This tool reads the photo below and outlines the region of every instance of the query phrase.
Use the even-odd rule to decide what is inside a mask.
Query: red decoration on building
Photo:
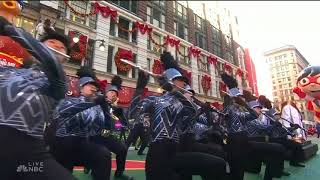
[[[106,88],[108,84],[107,80],[101,80],[97,79],[98,85],[99,83],[100,89],[101,91],[105,91]]]
[[[135,23],[136,26],[140,31],[143,36],[146,32],[148,33],[152,32],[153,29],[146,24],[142,24],[137,21]]]
[[[225,63],[224,63],[223,67],[226,72],[227,70],[230,74],[232,72],[232,68],[229,64]]]
[[[201,83],[203,90],[205,93],[206,95],[207,93],[211,88],[211,77],[206,75],[204,75],[203,77],[202,75]]]
[[[125,59],[131,61],[133,60],[133,54],[131,50],[128,51],[128,50],[123,49],[119,48],[115,56],[115,63],[119,71],[126,72],[130,71],[132,67],[131,65],[124,63],[119,59]]]
[[[165,43],[171,45],[169,46],[179,48],[180,42],[180,40],[175,40],[177,39],[172,38],[168,35],[167,35]]]
[[[101,5],[97,2],[96,2],[93,4],[94,8],[94,12],[96,13],[100,13],[104,18],[108,18],[110,15],[112,20],[113,19],[115,22],[117,19],[117,11],[115,10],[111,10],[110,7],[106,6],[103,6]]]
[[[227,88],[226,84],[222,83],[224,82],[219,82],[219,87],[220,91],[222,91],[227,92]]]
[[[189,56],[193,56],[197,58],[200,56],[201,50],[193,47],[191,45],[189,48]]]
[[[236,72],[236,76],[237,75],[241,77],[243,77],[244,73],[239,67]]]
[[[155,74],[162,74],[164,72],[164,68],[163,65],[160,60],[154,60],[154,63],[152,67],[152,72]]]
[[[81,34],[79,38],[79,42],[75,43],[73,41],[73,37],[75,36],[76,32],[74,31],[69,31],[69,35],[71,51],[70,54],[71,59],[79,61],[82,61],[86,56],[86,52],[88,37],[82,34]]]
[[[216,66],[217,64],[217,57],[213,56],[209,56],[208,58],[208,62],[213,65]]]
[[[67,75],[68,87],[69,88],[67,94],[67,96],[71,96],[76,97],[80,95],[79,89],[78,86],[78,77],[69,75]]]
[[[118,94],[119,99],[118,103],[121,105],[122,103],[122,105],[126,104],[130,104],[132,98],[134,94],[135,90],[134,88],[126,87],[122,86],[122,90],[119,91],[119,96]]]

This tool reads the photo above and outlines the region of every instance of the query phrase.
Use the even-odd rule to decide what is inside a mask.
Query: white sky
[[[320,60],[319,56],[320,48],[320,2],[312,1],[307,2],[303,1],[297,2],[293,1],[225,1],[220,1],[219,4],[223,7],[225,7],[231,11],[231,13],[238,17],[241,45],[249,49],[251,55],[256,67],[258,85],[259,93],[271,97],[271,82],[269,73],[266,78],[267,70],[263,56],[263,52],[286,45],[294,45],[307,60],[312,65],[320,65]]]

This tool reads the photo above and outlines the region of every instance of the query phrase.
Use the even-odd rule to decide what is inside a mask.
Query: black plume
[[[121,90],[122,80],[122,78],[121,77],[116,75],[116,76],[113,77],[111,81],[111,85],[118,87],[116,88],[120,90]]]
[[[164,51],[161,55],[160,57],[160,61],[163,63],[165,71],[166,70],[170,68],[174,68],[181,72],[180,68],[177,62],[178,61],[175,61],[174,57],[168,52]]]
[[[78,68],[76,75],[80,78],[85,77],[90,77],[94,79],[94,80],[98,80],[97,79],[96,75],[93,69],[91,68],[82,66],[79,70]]]
[[[251,92],[246,90],[243,90],[243,96],[247,102],[253,101],[258,99],[256,98],[258,97],[253,96]]]
[[[224,83],[226,84],[229,89],[238,87],[238,83],[237,83],[236,79],[235,79],[231,76],[225,73],[223,73],[222,75],[221,73],[221,78]]]

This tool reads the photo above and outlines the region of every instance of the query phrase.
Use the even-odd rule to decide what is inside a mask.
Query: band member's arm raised
[[[46,75],[49,81],[50,85],[50,90],[48,93],[48,95],[56,99],[60,99],[64,98],[66,91],[66,80],[64,72],[62,66],[48,48],[30,35],[30,34],[24,31],[23,29],[17,28],[10,24],[6,24],[2,29],[2,34],[12,38],[28,51],[31,55],[35,57],[40,63],[41,69]]]

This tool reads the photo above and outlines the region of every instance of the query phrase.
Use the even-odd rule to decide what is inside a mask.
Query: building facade
[[[304,120],[312,120],[313,116],[306,108],[305,101],[300,99],[292,90],[296,86],[296,82],[298,74],[305,68],[310,64],[297,49],[296,47],[291,45],[287,45],[282,47],[265,52],[264,55],[265,59],[268,64],[272,80],[272,92],[274,104],[280,109],[281,107],[281,103],[285,101],[291,100],[296,102],[297,106],[301,111]]]
[[[258,88],[257,83],[257,79],[256,74],[255,65],[250,55],[249,50],[250,49],[246,48],[244,54],[245,66],[248,72],[249,72],[248,75],[247,79],[248,81],[248,85],[250,88],[250,89],[255,96],[259,96]]]
[[[247,73],[244,61],[244,50],[233,38],[239,36],[237,27],[233,28],[234,20],[224,20],[230,18],[230,12],[221,10],[216,6],[210,6],[196,2],[200,6],[195,11],[191,8],[195,2],[189,1],[117,1],[29,1],[22,13],[20,23],[26,20],[33,22],[26,25],[17,23],[21,27],[34,34],[34,30],[39,21],[49,18],[53,21],[56,30],[70,36],[71,40],[76,34],[80,36],[79,46],[80,52],[76,52],[65,66],[67,74],[74,75],[80,64],[90,66],[96,70],[97,76],[110,82],[113,75],[120,75],[123,79],[123,86],[126,87],[123,94],[128,97],[127,102],[134,89],[137,77],[137,70],[125,66],[117,61],[121,55],[127,54],[133,62],[152,71],[160,71],[159,56],[164,50],[171,51],[190,80],[192,86],[200,100],[212,102],[217,101],[221,102],[220,89],[222,85],[220,77],[221,72],[226,71],[237,77],[241,89],[248,85],[245,79]],[[147,89],[151,92],[158,93],[162,92],[152,77]],[[104,40],[105,47],[104,52],[98,47],[102,44],[100,40]],[[233,32],[238,32],[235,36]],[[224,17],[227,13],[228,17]]]

